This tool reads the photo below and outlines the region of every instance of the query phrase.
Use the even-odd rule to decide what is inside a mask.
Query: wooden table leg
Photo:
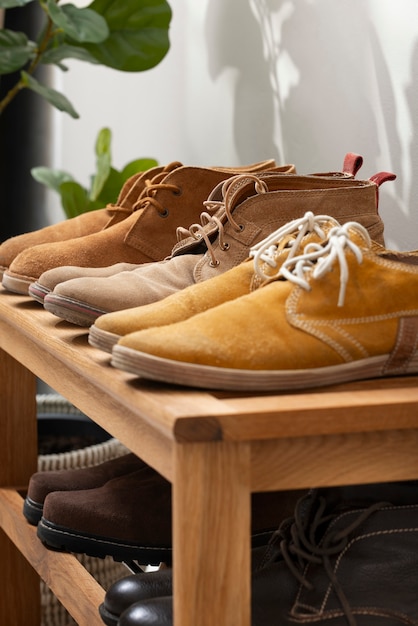
[[[0,349],[0,413],[0,486],[26,486],[31,475],[37,470],[36,380],[35,376],[14,359]],[[30,626],[40,626],[40,583],[38,575],[2,530],[0,534],[0,587],[1,591],[0,610],[0,624],[12,624]]]
[[[250,626],[250,448],[248,444],[212,442],[206,443],[175,444],[174,449],[173,513],[174,564],[174,624],[184,626]]]

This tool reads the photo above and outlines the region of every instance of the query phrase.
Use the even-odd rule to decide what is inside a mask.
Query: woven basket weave
[[[112,437],[105,441],[79,449],[59,453],[45,454],[38,454],[38,471],[50,471],[64,469],[80,469],[90,467],[121,456],[130,451],[118,441]],[[94,558],[84,555],[75,556],[106,591],[113,582],[128,574],[127,569],[123,564],[116,562],[110,557],[103,559]],[[69,613],[57,599],[45,583],[41,580],[41,626],[73,626],[77,624]],[[37,394],[37,414],[67,416],[82,416],[81,412],[64,398],[54,394]]]

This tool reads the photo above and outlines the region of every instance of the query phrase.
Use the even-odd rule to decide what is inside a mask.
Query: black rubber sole
[[[110,613],[105,607],[103,602],[98,608],[99,614],[102,620],[106,626],[117,626],[119,619],[119,615],[114,615],[116,614]]]
[[[41,517],[37,531],[38,537],[47,548],[57,551],[88,555],[92,557],[103,558],[110,556],[116,561],[120,562],[134,560],[142,564],[153,565],[158,565],[162,562],[172,564],[172,546],[146,546],[122,541],[115,538],[76,533],[73,529],[58,526]]]
[[[157,565],[161,563],[172,564],[172,546],[146,546],[122,541],[115,538],[76,533],[73,529],[59,526],[41,517],[37,530],[38,537],[47,548],[52,550],[86,555],[98,558],[112,557],[116,561],[121,562],[136,561],[141,564],[152,565]],[[270,529],[251,535],[251,548],[264,547],[269,541],[275,529]]]
[[[43,508],[43,504],[36,502],[32,500],[27,496],[24,501],[23,508],[23,514],[27,521],[32,525],[37,526],[42,517]]]

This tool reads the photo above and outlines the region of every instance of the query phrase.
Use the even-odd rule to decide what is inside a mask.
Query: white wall
[[[398,174],[395,183],[386,183],[381,190],[381,213],[386,223],[386,244],[400,248],[418,248],[418,108],[418,0],[247,0],[172,0],[171,50],[161,64],[146,73],[126,74],[75,61],[68,64],[71,71],[57,74],[57,86],[63,89],[81,115],[81,119],[74,120],[61,113],[54,114],[54,137],[53,164],[69,171],[85,184],[94,167],[93,143],[98,131],[103,125],[112,128],[114,163],[119,168],[134,157],[151,156],[163,163],[173,160],[202,165],[238,165],[270,157],[282,162],[295,162],[300,173],[340,168],[346,151],[360,152],[365,159],[361,174],[365,178],[380,170],[389,170]],[[50,209],[51,220],[62,219],[58,205]]]

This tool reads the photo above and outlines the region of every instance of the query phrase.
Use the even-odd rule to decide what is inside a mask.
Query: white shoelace
[[[347,252],[351,251],[360,265],[363,260],[363,254],[360,247],[351,239],[350,230],[360,236],[368,249],[372,243],[367,230],[361,225],[355,222],[348,222],[342,226],[335,226],[329,231],[327,240],[324,245],[312,243],[306,245],[301,255],[286,259],[279,270],[279,275],[309,291],[310,286],[306,275],[311,274],[314,279],[318,279],[331,270],[338,261],[340,268],[340,286],[338,302],[339,307],[344,305],[346,289],[349,277],[349,271],[346,256]]]
[[[325,215],[315,215],[310,210],[302,217],[291,221],[281,227],[272,233],[262,241],[251,248],[249,256],[254,258],[254,269],[257,275],[263,280],[270,280],[273,276],[263,271],[263,265],[266,264],[272,268],[277,267],[277,256],[279,251],[283,249],[289,249],[287,260],[293,258],[300,250],[303,238],[308,234],[312,233],[316,233],[320,239],[324,240],[326,237],[325,226],[332,227],[339,227],[340,225],[338,221],[332,217]]]

